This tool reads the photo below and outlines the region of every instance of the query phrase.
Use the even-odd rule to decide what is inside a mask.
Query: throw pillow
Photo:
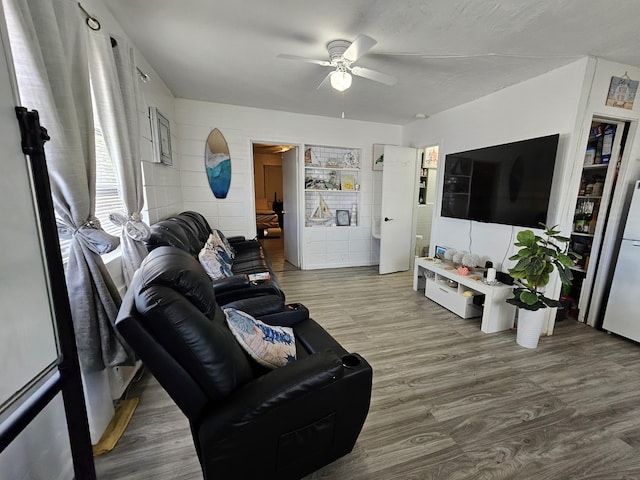
[[[205,246],[199,253],[198,258],[201,264],[209,276],[214,280],[232,276],[233,274],[229,265],[221,256],[217,250],[212,248],[208,248]]]
[[[211,233],[207,242],[215,246],[218,246],[224,249],[228,257],[232,260],[235,258],[235,251],[226,238],[222,233],[222,232],[216,229]]]
[[[260,364],[271,369],[283,366],[296,360],[296,349],[293,328],[268,325],[246,313],[232,308],[223,309],[226,316],[227,323],[232,333],[238,342],[247,353]]]

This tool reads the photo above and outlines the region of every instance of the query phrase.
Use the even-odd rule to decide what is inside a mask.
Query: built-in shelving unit
[[[305,184],[304,188],[305,198],[305,223],[306,227],[349,226],[357,226],[359,222],[358,215],[360,203],[359,199],[360,187],[360,150],[346,147],[335,147],[315,145],[306,145],[305,150]]]
[[[580,187],[576,200],[574,217],[571,236],[570,250],[581,255],[581,259],[577,260],[572,270],[574,274],[573,287],[565,290],[563,296],[568,305],[568,311],[580,320],[585,322],[590,302],[597,263],[607,222],[609,205],[617,177],[618,159],[616,155],[620,152],[621,132],[618,124],[612,124],[595,119],[591,123],[581,175]]]

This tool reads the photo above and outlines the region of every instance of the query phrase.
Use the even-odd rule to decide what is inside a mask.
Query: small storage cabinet
[[[432,258],[415,257],[413,289],[417,291],[425,288],[425,296],[463,318],[471,318],[481,316],[481,331],[485,333],[492,333],[509,329],[513,326],[515,314],[515,307],[505,301],[513,296],[513,286],[500,284],[490,285],[483,283],[481,274],[459,275],[454,267],[438,262]],[[473,301],[480,295],[484,295],[483,307]],[[467,290],[471,294],[464,294]]]
[[[452,279],[436,273],[431,278],[427,277],[425,283],[425,296],[438,303],[459,316],[466,319],[482,316],[482,310],[481,306],[474,304],[474,297],[482,294],[469,288],[464,286]]]
[[[305,223],[306,227],[331,226],[358,226],[360,205],[359,199],[360,187],[360,150],[346,147],[335,147],[315,145],[306,145],[305,150]]]

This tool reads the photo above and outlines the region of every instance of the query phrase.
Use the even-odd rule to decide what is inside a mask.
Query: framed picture
[[[355,190],[355,177],[352,175],[341,175],[341,190],[344,190],[351,191]]]
[[[156,163],[162,163],[168,165],[173,165],[171,143],[170,124],[168,119],[155,107],[150,107],[150,115],[152,138],[154,145],[155,159]]]
[[[383,171],[384,151],[384,144],[373,144],[372,167],[373,171]]]
[[[423,161],[422,167],[424,168],[433,167],[437,166],[439,146],[435,145],[435,146],[426,147],[424,150]]]
[[[350,211],[348,210],[336,210],[336,225],[339,226],[349,226],[350,224]]]
[[[606,102],[606,105],[616,107],[632,110],[635,98],[640,81],[632,80],[626,73],[623,77],[612,76]]]

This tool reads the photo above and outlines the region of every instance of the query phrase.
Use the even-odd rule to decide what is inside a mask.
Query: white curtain
[[[134,354],[112,326],[120,306],[120,297],[99,255],[117,248],[119,240],[103,231],[93,215],[95,194],[95,166],[94,129],[87,57],[87,27],[76,3],[65,0],[4,0],[21,102],[26,108],[38,110],[42,125],[48,130],[51,140],[45,144],[45,149],[55,210],[60,219],[59,234],[72,236],[66,273],[67,287],[81,366],[86,371],[97,371],[109,366],[133,364]]]
[[[91,31],[89,45],[89,64],[96,111],[103,133],[106,145],[117,172],[120,188],[127,215],[123,216],[115,212],[111,214],[111,221],[122,226],[121,244],[123,273],[127,286],[147,252],[143,241],[148,239],[150,231],[148,226],[142,222],[141,212],[144,202],[140,152],[140,138],[137,107],[137,75],[133,49],[122,41],[117,41],[99,31]]]

